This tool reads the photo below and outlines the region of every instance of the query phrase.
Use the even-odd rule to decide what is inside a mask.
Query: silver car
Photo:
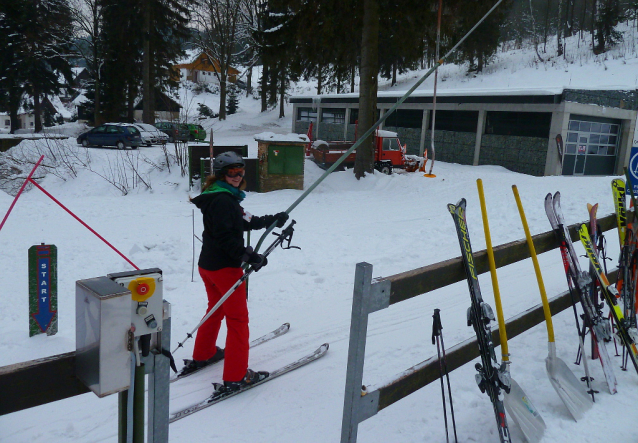
[[[154,126],[149,124],[143,123],[134,123],[133,125],[139,130],[142,139],[142,143],[147,146],[150,146],[154,144],[166,144],[169,138],[166,134],[159,130]]]

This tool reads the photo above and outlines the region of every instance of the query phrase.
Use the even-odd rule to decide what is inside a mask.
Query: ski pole
[[[453,404],[451,387],[447,365],[442,329],[442,325],[440,317],[440,309],[435,309],[433,316],[433,328],[432,343],[434,344],[436,337],[437,350],[439,361],[439,369],[441,380],[442,391],[446,432],[446,438],[449,442],[448,433],[448,428],[445,401],[445,397],[443,385],[443,374],[446,378],[450,404],[450,408],[455,442],[458,442]],[[439,339],[440,341],[440,353],[439,350]]]
[[[449,443],[449,436],[448,427],[447,412],[445,396],[445,391],[443,377],[443,370],[441,358],[440,343],[439,337],[442,329],[440,317],[440,309],[434,309],[433,319],[432,334],[432,344],[436,343],[439,366],[439,371],[442,396],[443,411],[444,417],[446,437],[446,442]]]
[[[440,67],[443,63],[483,22],[504,0],[498,0],[490,10],[460,39],[441,59],[437,60],[436,64],[423,75],[388,111],[384,113],[376,123],[370,128],[330,167],[285,211],[288,215],[331,173],[357,148],[409,97],[428,77]],[[254,250],[258,251],[266,237],[275,227],[276,222],[273,223],[260,238]]]
[[[186,337],[182,342],[178,342],[178,346],[171,352],[175,353],[180,347],[183,347],[184,343],[193,336],[193,335],[210,316],[221,306],[248,277],[254,271],[254,267],[249,266],[242,277],[233,285],[215,305],[202,319],[192,331],[186,335]],[[288,240],[288,246],[283,249],[298,248],[294,246],[290,246],[290,243],[294,229],[295,220],[292,220],[288,227],[283,230],[281,234],[276,234],[277,238],[265,251],[262,255],[266,257],[278,246],[283,244],[284,241]]]

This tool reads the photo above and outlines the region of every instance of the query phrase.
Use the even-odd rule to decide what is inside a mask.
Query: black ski
[[[188,407],[172,413],[169,418],[169,423],[172,423],[180,419],[232,397],[253,388],[263,384],[278,377],[308,364],[324,356],[328,352],[329,344],[325,343],[312,353],[305,356],[285,366],[270,372],[269,376],[260,382],[245,387],[237,391],[227,392],[220,394],[216,389],[213,394],[203,401]]]
[[[560,250],[570,293],[575,293],[583,309],[585,327],[589,327],[596,346],[598,356],[611,394],[615,394],[617,390],[617,381],[612,366],[611,360],[608,353],[606,344],[611,340],[611,332],[607,321],[602,311],[602,306],[597,306],[590,294],[592,278],[588,272],[583,272],[574,249],[570,234],[566,226],[560,204],[560,193],[556,192],[553,196],[550,192],[545,199],[545,210],[551,226],[560,243]],[[579,335],[583,338],[579,329]],[[584,360],[587,357],[583,355]]]
[[[467,279],[472,305],[468,308],[467,315],[468,326],[472,326],[476,334],[482,362],[475,365],[478,372],[475,376],[478,385],[482,393],[486,392],[492,402],[501,443],[511,442],[504,406],[504,391],[509,393],[510,387],[509,373],[505,363],[499,365],[494,349],[490,323],[495,317],[491,307],[483,301],[480,290],[478,277],[476,272],[466,219],[466,199],[461,199],[456,205],[448,203],[448,209],[453,217],[462,254],[462,258]]]
[[[273,339],[281,336],[285,334],[289,331],[290,327],[290,323],[284,323],[278,328],[250,342],[250,348],[257,346]],[[182,375],[179,373],[170,379],[170,383],[177,381],[211,367],[215,365],[213,364],[200,368],[186,374]]]

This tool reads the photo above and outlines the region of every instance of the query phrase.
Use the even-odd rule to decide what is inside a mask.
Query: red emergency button
[[[156,288],[156,284],[154,279],[150,277],[139,277],[133,280],[129,283],[128,288],[131,292],[133,300],[139,302],[143,302],[150,298],[154,293]]]

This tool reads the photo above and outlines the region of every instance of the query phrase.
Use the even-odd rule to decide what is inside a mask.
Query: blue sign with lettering
[[[633,190],[634,195],[638,195],[638,146],[633,146],[631,149],[630,158],[628,167],[628,171],[631,179],[631,183]]]
[[[29,250],[29,329],[30,336],[45,333],[48,335],[54,335],[57,331],[58,327],[57,323],[57,248],[53,245],[42,245],[33,246]]]

